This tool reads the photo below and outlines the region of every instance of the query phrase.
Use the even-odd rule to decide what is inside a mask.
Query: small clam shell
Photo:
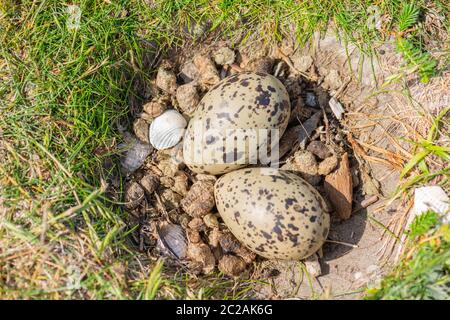
[[[164,149],[170,148],[174,146],[180,141],[184,134],[187,123],[186,119],[178,112],[172,109],[166,111],[162,114],[154,119],[150,126],[149,135],[149,139],[152,146],[159,150]]]
[[[172,224],[166,224],[157,228],[158,238],[158,245],[162,247],[163,251],[168,251],[178,259],[182,259],[186,257],[187,251],[187,241],[186,234],[184,230],[180,225]]]

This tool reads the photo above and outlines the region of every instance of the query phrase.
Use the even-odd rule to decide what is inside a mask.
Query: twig
[[[330,240],[328,238],[325,242],[333,243],[347,246],[354,248],[359,248],[359,246],[354,244],[343,242],[334,240]]]

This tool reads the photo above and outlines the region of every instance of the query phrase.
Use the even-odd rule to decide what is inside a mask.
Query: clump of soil
[[[176,54],[161,63],[155,78],[150,84],[152,94],[139,111],[133,125],[134,134],[139,143],[148,145],[148,127],[152,120],[168,108],[175,108],[187,118],[191,116],[202,97],[211,87],[225,77],[243,71],[265,72],[276,76],[286,87],[290,97],[292,110],[288,128],[280,141],[280,168],[295,172],[315,187],[326,199],[332,211],[332,230],[323,251],[304,262],[315,277],[329,275],[329,282],[334,283],[343,291],[346,283],[324,262],[340,258],[352,249],[363,236],[367,217],[364,209],[378,200],[382,195],[379,182],[373,178],[372,170],[362,158],[361,153],[368,154],[353,137],[354,131],[349,130],[352,117],[348,115],[350,110],[355,110],[355,106],[349,103],[349,95],[355,94],[355,83],[345,67],[324,69],[314,55],[296,50],[284,43],[273,51],[258,52],[250,48],[232,49],[224,44],[205,45],[193,54],[182,52]],[[294,284],[300,288],[303,282],[297,268],[291,265],[299,262],[266,261],[248,250],[234,238],[222,221],[215,208],[213,188],[216,177],[192,173],[183,163],[181,143],[170,149],[157,151],[153,148],[137,170],[126,168],[125,207],[130,215],[130,223],[139,226],[132,236],[139,249],[153,257],[165,256],[169,264],[177,267],[182,266],[187,273],[206,274],[218,270],[231,277],[268,277],[282,288],[280,292],[268,292],[266,287],[260,290],[261,297],[295,297],[301,290],[294,293],[287,290]],[[373,232],[365,242],[374,242],[378,235]],[[346,278],[350,277],[358,270],[346,270]],[[367,87],[357,86],[359,92],[367,92]],[[372,257],[367,263],[376,264],[376,258]],[[353,261],[345,261],[345,266],[351,265]]]

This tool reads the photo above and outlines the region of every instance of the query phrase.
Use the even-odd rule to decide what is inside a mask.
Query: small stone
[[[146,143],[149,143],[149,138],[148,134],[149,130],[149,124],[144,119],[140,118],[139,118],[135,120],[133,124],[133,129],[134,133],[138,139]]]
[[[321,141],[317,140],[315,141],[313,141],[308,145],[307,150],[311,152],[319,158],[322,159],[324,159],[331,156],[332,154],[328,147]]]
[[[301,72],[307,72],[313,63],[313,58],[309,55],[301,56],[297,54],[294,54],[291,58],[291,59],[296,70],[300,71]]]
[[[214,60],[216,64],[221,65],[229,65],[233,63],[235,59],[235,52],[229,48],[227,47],[221,47],[214,55]]]
[[[317,254],[314,254],[307,258],[303,261],[305,265],[306,269],[310,275],[316,278],[322,274],[321,270],[321,266]]]
[[[233,276],[231,277],[239,276],[244,270],[245,272],[246,265],[245,261],[240,257],[238,257],[231,255],[224,255],[220,261],[218,267],[221,272],[228,276]]]
[[[339,73],[337,70],[331,69],[333,70],[330,70],[326,77],[325,76],[324,82],[328,85],[330,89],[334,90],[339,89],[342,85],[342,81],[340,77]]]
[[[205,226],[202,218],[194,218],[189,222],[188,227],[190,228],[197,231],[201,231],[205,230]]]
[[[306,105],[313,108],[317,108],[319,107],[319,103],[316,94],[312,92],[306,92],[305,101]]]
[[[176,93],[177,86],[175,73],[170,70],[169,70],[164,67],[160,67],[157,74],[156,79],[156,85],[162,90],[172,95]]]
[[[181,202],[181,206],[184,211],[193,217],[202,217],[207,214],[212,210],[215,205],[214,190],[214,183],[209,180],[204,181],[198,181],[193,184],[187,194]]]
[[[408,220],[407,227],[411,223],[413,218],[430,210],[437,213],[443,217],[442,222],[447,224],[450,223],[450,206],[449,204],[450,200],[444,189],[437,185],[432,186],[426,186],[414,189],[414,206],[411,214]]]
[[[174,184],[174,179],[172,177],[166,176],[162,176],[160,179],[160,181],[161,185],[167,188],[172,188]]]
[[[144,200],[145,196],[144,190],[139,183],[135,182],[133,182],[127,187],[125,195],[125,207],[130,210],[134,209]]]
[[[189,242],[192,243],[199,243],[201,241],[201,237],[199,232],[196,230],[190,229],[186,229],[186,234]]]
[[[338,164],[338,159],[336,155],[333,155],[329,157],[320,162],[318,169],[318,173],[325,176],[329,174],[334,170],[335,170]]]
[[[162,193],[161,194],[161,199],[165,206],[169,209],[176,209],[180,206],[180,202],[182,198],[182,196],[174,192],[170,189],[164,189]]]
[[[271,74],[273,69],[274,61],[274,59],[267,57],[262,57],[264,58],[254,59],[252,60],[246,65],[245,70],[256,72]]]
[[[149,175],[145,175],[140,181],[140,183],[144,190],[148,197],[149,196],[150,196],[155,192],[159,185],[159,181],[158,177],[152,174],[147,174]]]
[[[290,97],[299,97],[302,91],[303,91],[301,86],[300,79],[296,77],[292,76],[288,76],[284,82],[284,84],[287,90]]]
[[[153,99],[149,102],[145,104],[144,103],[143,109],[144,113],[148,115],[150,119],[153,119],[157,117],[163,113],[167,108],[168,104],[170,101],[170,96],[166,95],[162,95]]]
[[[359,280],[363,278],[364,274],[361,272],[355,272],[354,275],[353,274],[355,280]]]
[[[309,119],[305,121],[301,124],[293,127],[288,128],[283,135],[280,140],[279,155],[280,158],[293,148],[291,147],[298,143],[301,149],[305,149],[307,141],[309,140],[314,130],[316,130],[319,121],[322,113],[323,112],[319,111],[312,115]]]
[[[362,185],[363,193],[368,196],[374,195],[378,195],[379,194],[380,184],[377,180],[372,178],[364,169],[360,172],[362,180]]]
[[[188,257],[193,261],[199,263],[203,272],[207,274],[213,271],[215,267],[215,258],[209,246],[203,243],[190,243],[188,247]]]
[[[318,169],[317,162],[312,153],[308,151],[304,150],[299,150],[294,154],[293,159],[289,159],[287,162],[289,170],[295,171],[299,173],[302,178],[303,178],[311,184],[316,185],[321,182],[321,178],[318,174]]]
[[[176,94],[176,98],[179,106],[183,113],[187,114],[188,116],[192,116],[195,111],[200,100],[200,98],[195,85],[191,84],[186,84],[178,87]]]
[[[219,240],[222,235],[222,232],[217,228],[216,228],[212,230],[209,235],[209,244],[214,247],[218,247],[220,245],[220,241]]]
[[[211,213],[206,215],[203,218],[203,220],[205,224],[208,228],[217,228],[219,227],[219,223],[217,217],[217,215]]]
[[[145,112],[141,112],[139,115],[139,119],[140,118],[144,120],[148,122],[146,123],[150,123],[152,122],[154,118],[150,116],[150,115]]]
[[[216,84],[220,81],[220,77],[218,72],[214,64],[209,57],[202,55],[196,55],[193,60],[194,65],[195,65],[199,72],[200,82],[206,87],[212,86]]]
[[[195,65],[192,61],[187,61],[189,62],[184,63],[182,67],[181,68],[180,76],[186,84],[187,83],[199,79],[200,76],[199,71]]]
[[[173,179],[174,183],[171,189],[175,192],[183,196],[187,195],[188,189],[188,177],[184,171],[178,171],[178,172]]]
[[[157,162],[158,160],[157,166],[159,170],[161,170],[163,176],[168,177],[173,177],[177,174],[181,167],[181,163],[168,154],[163,151],[165,150],[162,150],[157,152]]]
[[[183,228],[187,229],[191,218],[190,217],[189,215],[185,214],[181,214],[178,219],[179,223]]]
[[[225,252],[229,252],[234,253],[241,247],[240,243],[231,233],[227,232],[225,233],[221,233],[218,239],[220,244],[220,245]]]
[[[252,263],[256,258],[257,257],[256,253],[255,253],[251,251],[245,247],[241,245],[235,252],[236,255],[240,257],[248,264]]]

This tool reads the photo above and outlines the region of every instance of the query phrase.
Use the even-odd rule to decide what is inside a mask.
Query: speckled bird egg
[[[270,259],[296,260],[306,258],[318,250],[326,240],[330,225],[330,219],[324,199],[310,184],[292,172],[268,168],[245,168],[225,174],[216,181],[214,191],[217,209],[226,225],[237,239],[257,254]]]
[[[207,92],[201,101],[189,124],[185,134],[183,148],[184,161],[193,172],[218,175],[244,167],[249,164],[268,163],[269,153],[265,151],[275,146],[287,127],[290,114],[290,105],[288,93],[282,83],[276,78],[268,74],[243,72],[224,79]]]

